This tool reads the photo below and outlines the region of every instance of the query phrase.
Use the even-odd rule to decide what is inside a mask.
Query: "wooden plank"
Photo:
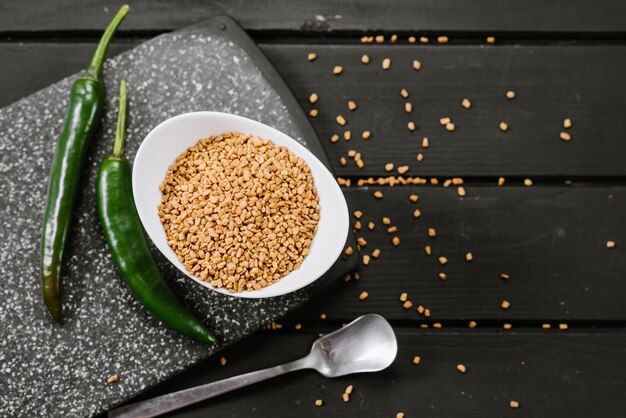
[[[269,417],[331,416],[394,417],[397,412],[404,412],[406,417],[449,417],[453,416],[474,417],[520,415],[538,417],[552,417],[621,416],[626,405],[626,398],[621,397],[626,379],[623,371],[626,366],[626,335],[622,332],[561,332],[557,331],[509,333],[465,331],[416,332],[410,329],[396,329],[399,345],[399,352],[395,363],[383,372],[327,379],[312,371],[299,372],[246,388],[168,415],[172,417]],[[158,395],[292,360],[307,352],[316,335],[310,332],[306,334],[258,334],[224,352],[226,367],[219,366],[217,358],[193,368],[145,393],[140,399]],[[355,387],[349,403],[342,402],[342,393],[349,384]],[[508,407],[511,400],[521,402],[518,411]],[[468,368],[464,375],[455,369],[460,362]],[[421,364],[416,366],[411,363],[414,355],[421,355]],[[317,399],[324,399],[324,407],[316,408],[313,402]],[[119,375],[123,382],[124,374],[121,369]]]
[[[246,1],[188,0],[174,4],[165,0],[154,1],[132,3],[132,13],[120,30],[172,30],[194,23],[216,13],[228,13],[237,19],[247,30],[290,30],[320,32],[343,30],[352,31],[382,30],[386,31],[481,32],[561,32],[572,34],[587,32],[606,34],[624,33],[626,22],[623,3],[618,0],[598,0],[592,3],[584,0],[561,0],[546,2],[531,0],[475,0],[471,2],[460,2],[452,0],[389,0],[385,2],[366,0],[295,2],[287,0]],[[119,6],[119,2],[108,0],[63,0],[52,2],[40,0],[28,2],[5,2],[0,13],[0,27],[2,31],[71,30],[101,30]]]
[[[363,211],[362,228],[355,235],[368,241],[362,252],[369,255],[377,247],[382,253],[367,266],[360,265],[360,280],[340,283],[290,316],[291,320],[318,320],[321,313],[326,313],[328,320],[345,321],[358,314],[377,312],[390,319],[425,320],[415,309],[419,304],[431,309],[431,321],[466,324],[470,319],[498,326],[505,322],[525,323],[530,320],[538,328],[543,322],[556,323],[573,321],[626,320],[622,299],[626,290],[626,220],[623,213],[626,203],[626,189],[622,187],[466,187],[467,196],[461,199],[453,188],[397,186],[393,188],[345,189],[350,209]],[[380,220],[387,215],[399,232],[390,235]],[[414,306],[404,310],[398,296],[405,291]],[[373,190],[381,190],[385,196],[379,200],[372,197]],[[411,203],[408,198],[411,193],[421,196],[417,203]],[[427,237],[427,228],[436,228],[436,238]],[[394,248],[390,239],[397,235],[402,242]],[[614,249],[606,249],[607,240],[618,242]],[[441,255],[449,259],[445,267],[437,261]],[[363,302],[358,297],[365,290],[370,296]],[[500,307],[504,299],[511,304],[507,311]],[[464,257],[470,251],[475,259],[468,263]],[[421,209],[421,217],[414,219],[414,209]],[[442,271],[448,276],[444,282],[437,277]],[[370,231],[366,225],[372,220],[376,230]],[[432,255],[426,255],[424,247],[431,245]],[[508,281],[499,277],[502,273],[511,275]]]
[[[292,45],[265,45],[261,46],[283,75],[306,110],[312,109],[307,97],[315,91],[321,99],[314,105],[321,113],[312,122],[326,145],[337,174],[343,176],[380,176],[389,174],[383,168],[387,162],[410,166],[409,175],[444,176],[494,176],[541,177],[560,180],[585,176],[618,177],[626,175],[626,165],[622,162],[626,144],[620,137],[626,130],[626,121],[620,113],[626,105],[626,79],[622,75],[622,66],[626,59],[626,48],[622,46],[581,46],[559,47],[533,46],[507,46],[488,48],[473,46],[432,47],[428,46]],[[82,68],[88,60],[93,44],[26,43],[22,44],[0,43],[0,65],[4,74],[0,82],[0,107]],[[332,134],[345,131],[333,120],[338,113],[345,116],[354,139],[331,144],[328,140]],[[359,170],[353,162],[342,168],[337,161],[351,149],[362,152],[365,168]],[[564,117],[573,118],[572,141],[567,144],[558,138]],[[404,101],[399,94],[401,88],[409,88],[414,109],[410,115],[403,111]],[[449,133],[438,123],[442,116],[452,117],[458,129]],[[392,57],[392,68],[385,72],[379,66],[383,57]],[[111,48],[114,54],[131,47],[133,43],[117,43]],[[470,110],[461,109],[460,100],[468,96],[474,104]],[[330,71],[338,63],[346,69],[341,76],[333,76]],[[360,107],[354,112],[347,111],[346,100],[355,100]],[[511,127],[508,133],[499,132],[499,120],[506,120]],[[419,72],[414,71],[409,63],[417,58],[424,64]],[[366,67],[358,61],[363,53],[369,54],[372,62]],[[518,93],[516,100],[510,101],[503,96],[510,88]],[[421,150],[421,139],[428,135],[431,144],[429,150]],[[412,119],[418,126],[418,132],[410,133],[405,126]],[[309,51],[318,52],[318,59],[311,63],[305,59]],[[367,141],[361,140],[360,132],[371,129],[373,136]],[[417,152],[424,152],[424,162],[417,163]]]

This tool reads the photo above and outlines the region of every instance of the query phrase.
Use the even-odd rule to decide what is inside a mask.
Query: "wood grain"
[[[478,32],[505,36],[513,32],[540,32],[578,34],[586,32],[594,34],[624,34],[626,21],[620,0],[600,0],[593,2],[582,0],[561,0],[546,2],[531,0],[476,0],[469,2],[449,0],[391,0],[383,2],[371,0],[297,2],[286,0],[253,1],[185,0],[174,3],[166,0],[153,0],[148,2],[131,2],[132,12],[120,29],[124,31],[177,29],[201,20],[217,13],[228,13],[236,19],[248,30],[281,30],[315,32],[340,31],[381,31]],[[5,2],[0,9],[0,27],[2,31],[61,30],[102,30],[121,3],[109,0],[99,1],[58,0],[54,2],[39,0],[24,2]]]
[[[447,332],[428,332],[404,329],[396,330],[400,349],[395,363],[383,372],[349,376],[336,379],[326,379],[312,371],[302,371],[237,391],[169,415],[173,417],[265,417],[344,416],[394,417],[397,412],[404,412],[407,417],[441,417],[530,416],[534,417],[577,416],[619,416],[626,406],[621,390],[626,381],[622,371],[626,365],[626,336],[612,332],[515,332],[507,333],[476,331]],[[224,352],[227,366],[221,367],[217,358],[188,370],[169,382],[150,390],[138,399],[142,399],[289,361],[307,353],[315,337],[312,330],[307,334],[258,334]],[[340,397],[349,384],[354,386],[351,402],[345,404]],[[463,375],[455,369],[460,362],[466,366],[467,372]],[[511,400],[519,401],[520,409],[512,410],[508,405]],[[416,366],[411,363],[414,355],[421,355],[421,364]],[[313,406],[316,399],[324,400],[324,407]]]

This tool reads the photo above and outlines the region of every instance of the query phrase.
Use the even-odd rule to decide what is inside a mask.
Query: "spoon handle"
[[[281,365],[252,372],[168,394],[114,409],[108,413],[108,418],[147,418],[157,416],[231,391],[290,372],[310,367],[307,357]]]

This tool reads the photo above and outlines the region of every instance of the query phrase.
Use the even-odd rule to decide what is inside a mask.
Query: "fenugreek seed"
[[[361,223],[360,221],[356,221],[354,224],[354,229],[356,230],[360,230],[361,228]]]
[[[563,126],[566,130],[567,129],[571,128],[572,124],[572,122],[570,118],[565,118],[563,122]]]
[[[503,300],[501,303],[501,308],[506,310],[510,308],[510,302],[506,300]]]
[[[559,329],[562,330],[566,330],[568,329],[568,325],[565,323],[560,323],[559,325]]]
[[[361,62],[364,64],[368,64],[370,61],[370,59],[368,55],[364,54],[363,54],[361,58]]]
[[[340,157],[339,160],[340,165],[345,166],[347,163],[347,161],[345,157]]]
[[[503,121],[499,123],[499,128],[502,132],[506,132],[509,128],[508,124],[505,122]]]
[[[415,365],[419,365],[421,362],[421,357],[419,356],[414,356],[412,360],[412,363]]]
[[[360,39],[361,42],[364,43],[368,43],[369,41],[369,37],[367,36],[362,36]]]
[[[429,148],[429,139],[428,137],[424,137],[422,140],[422,145],[421,143],[422,148],[426,148],[425,149]]]
[[[318,110],[316,109],[311,109],[309,112],[310,117],[314,118],[318,116]]]
[[[371,254],[373,258],[377,259],[380,255],[381,252],[380,249],[374,249]]]
[[[350,401],[350,395],[346,393],[343,393],[342,396],[343,401],[347,403],[348,402]]]
[[[462,107],[466,109],[469,109],[471,106],[472,105],[470,100],[466,98],[464,98],[461,103]]]
[[[528,178],[524,180],[524,185],[529,187],[533,185],[533,181],[530,179]]]
[[[350,247],[348,247],[344,250],[344,254],[348,256],[352,255],[354,251],[352,248],[353,247],[348,246]]]
[[[404,302],[402,306],[404,307],[402,308],[409,310],[407,309],[411,309],[413,305],[411,301],[408,300]]]
[[[357,210],[353,212],[353,216],[358,219],[360,219],[363,215],[362,211],[358,210]]]
[[[510,278],[509,274],[503,273],[501,275],[500,273],[500,278],[506,280],[508,280]]]
[[[387,228],[387,232],[390,234],[397,232],[398,228],[395,226],[391,226]]]
[[[429,41],[430,40],[426,37],[423,36],[419,38],[420,42],[423,43],[428,43]]]
[[[403,88],[400,93],[403,98],[408,98],[409,96],[409,92],[404,88]]]
[[[356,160],[356,164],[358,168],[362,169],[364,166],[364,162],[361,160]]]
[[[471,262],[473,259],[473,254],[471,252],[467,252],[469,253],[466,253],[465,257],[466,261]]]
[[[307,57],[308,61],[314,61],[317,57],[316,53],[308,53]]]
[[[468,325],[470,329],[471,328],[476,328],[477,324],[477,322],[475,321],[470,321]]]
[[[444,187],[448,187],[452,184],[452,180],[450,179],[446,179],[443,184]]]
[[[350,395],[352,394],[353,390],[353,385],[348,385],[345,390],[344,393]]]
[[[494,44],[495,42],[495,37],[491,36],[490,36],[486,38],[486,42],[489,44]]]
[[[113,374],[107,378],[107,383],[110,384],[111,384],[118,381],[119,379],[118,375],[117,374]]]
[[[415,36],[409,36],[408,38],[408,42],[411,43],[415,43],[416,41],[416,40]]]
[[[343,133],[343,136],[346,141],[350,141],[351,137],[351,131],[348,130]]]
[[[427,233],[429,237],[434,237],[432,238],[436,237],[436,232],[435,228],[428,228]]]
[[[616,246],[616,245],[615,241],[612,241],[610,240],[606,242],[606,247],[610,249],[615,248]]]
[[[412,65],[414,70],[419,71],[421,68],[422,63],[418,60],[413,60],[413,61]]]
[[[347,157],[353,158],[355,157],[357,152],[355,151],[357,150],[348,150],[347,155],[349,156]]]
[[[327,319],[327,315],[325,313],[321,313],[320,315],[320,319],[324,320]]]
[[[315,400],[315,405],[316,407],[320,407],[323,406],[323,400],[319,399],[317,400]]]
[[[405,414],[403,412],[400,412],[396,413],[396,418],[405,418]]]
[[[348,109],[352,111],[358,108],[356,102],[352,101],[348,101],[347,106]]]
[[[447,43],[449,40],[450,39],[446,36],[438,36],[437,38],[437,42],[440,43]]]
[[[334,75],[338,75],[342,74],[343,70],[343,67],[341,66],[335,66],[333,69],[333,73]]]
[[[458,364],[456,367],[459,372],[462,373],[466,373],[467,370],[466,366],[462,364]]]
[[[359,237],[357,240],[357,242],[360,247],[364,247],[367,246],[367,242],[363,237]]]
[[[396,247],[400,244],[400,240],[399,237],[393,237],[392,239],[392,243],[394,247]]]
[[[519,408],[520,404],[519,402],[512,400],[509,403],[510,408],[515,409]]]
[[[390,38],[390,42],[394,43],[395,42],[397,41],[398,37],[396,34],[392,34]]]
[[[407,123],[407,129],[410,131],[415,131],[416,127],[415,123],[412,121],[411,121]]]
[[[368,229],[370,230],[374,230],[375,226],[375,223],[373,222],[369,222],[368,225]]]
[[[424,157],[423,153],[418,153],[416,157],[416,160],[419,162],[423,161]]]
[[[547,323],[543,323],[545,324],[542,324],[542,329],[549,329],[551,328],[551,324]]]
[[[445,125],[446,130],[450,132],[454,131],[455,129],[455,124],[451,122]]]
[[[432,250],[430,246],[431,245],[426,245],[424,248],[424,250],[427,255],[431,255],[432,254]]]
[[[440,329],[442,328],[442,324],[437,322],[435,323],[434,324],[433,322],[432,327],[436,329]]]
[[[569,133],[565,132],[561,132],[560,134],[560,138],[564,141],[569,142],[571,139],[571,135]]]
[[[421,211],[418,209],[416,209],[413,213],[413,217],[415,218],[419,218],[421,215]]]
[[[375,191],[373,194],[373,196],[377,199],[382,199],[383,197],[383,193],[380,191]]]
[[[451,122],[451,119],[448,117],[444,117],[439,119],[441,120],[439,121],[442,126],[444,126]]]
[[[505,183],[505,178],[503,177],[499,177],[498,182],[498,186],[503,186]]]
[[[300,330],[302,329],[302,325],[300,323],[296,323],[294,327],[295,330]]]
[[[227,363],[227,359],[225,357],[221,357],[219,362],[221,366],[225,366]]]
[[[442,265],[443,265],[447,264],[447,260],[448,261],[446,257],[442,256],[438,258],[439,263]]]
[[[368,298],[368,293],[365,291],[364,291],[359,294],[359,300],[363,301],[364,300]]]
[[[442,272],[441,272],[439,273],[438,274],[438,278],[441,280],[446,280],[447,278],[447,277],[446,273]]]
[[[317,94],[316,93],[312,93],[309,97],[309,101],[312,105],[313,104],[317,102],[319,98]]]
[[[464,188],[465,187],[460,186],[457,188],[457,192],[460,197],[462,197],[466,196],[466,192]]]
[[[390,68],[391,64],[391,60],[388,58],[384,58],[382,62],[382,66],[383,70],[388,70]]]
[[[408,294],[404,292],[402,294],[401,292],[399,299],[401,302],[405,302],[408,298]]]
[[[392,163],[388,163],[384,165],[386,166],[384,167],[387,172],[391,172],[394,168],[394,164]]]
[[[406,166],[401,166],[397,168],[398,173],[401,175],[402,175],[409,171],[409,166],[405,165]]]
[[[384,41],[384,37],[383,35],[379,35],[375,37],[375,41],[378,43],[383,43]]]
[[[506,94],[506,98],[510,100],[514,99],[516,97],[516,93],[513,91],[507,91]]]
[[[512,324],[508,323],[504,323],[503,325],[503,329],[508,330],[512,329]]]
[[[420,315],[424,313],[425,312],[425,308],[421,305],[419,305],[416,310],[417,310],[417,311]]]
[[[418,201],[419,200],[419,196],[414,194],[412,194],[409,196],[409,200],[414,203]]]
[[[334,134],[330,137],[330,141],[333,143],[335,143],[339,141],[339,135],[335,134]]]
[[[410,102],[406,102],[405,105],[405,112],[407,113],[411,113],[413,109],[413,108],[412,104]]]
[[[344,126],[346,124],[346,120],[345,119],[342,115],[338,115],[337,117],[336,115],[336,121],[339,125]]]
[[[383,217],[382,220],[383,225],[390,225],[391,223],[391,219],[388,217]]]

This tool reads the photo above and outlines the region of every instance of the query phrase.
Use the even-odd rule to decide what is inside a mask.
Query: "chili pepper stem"
[[[102,67],[108,48],[117,28],[127,15],[130,9],[129,5],[122,5],[107,27],[100,40],[93,56],[90,64],[86,71],[85,76],[96,80],[100,80],[102,76]]]
[[[119,104],[118,116],[116,128],[115,135],[113,150],[113,157],[118,158],[124,158],[124,143],[125,125],[126,113],[127,91],[127,83],[125,79],[122,79],[120,83]]]

